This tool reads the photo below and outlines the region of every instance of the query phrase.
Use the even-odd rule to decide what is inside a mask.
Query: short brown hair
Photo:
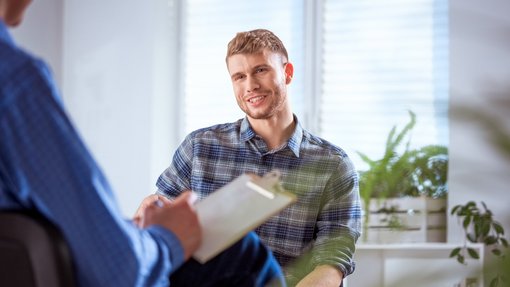
[[[288,54],[286,49],[283,43],[275,34],[268,30],[262,29],[250,30],[252,31],[241,32],[237,33],[235,37],[228,43],[228,47],[227,51],[226,60],[231,56],[238,54],[252,54],[261,53],[265,48],[273,52],[278,53],[284,56],[286,62],[288,59]]]

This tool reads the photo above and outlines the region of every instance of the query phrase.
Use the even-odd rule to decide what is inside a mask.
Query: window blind
[[[323,71],[319,104],[319,132],[322,137],[344,148],[353,159],[359,168],[363,168],[364,164],[355,151],[361,151],[374,160],[382,156],[388,134],[394,125],[401,129],[409,120],[408,109],[416,114],[417,122],[411,136],[411,147],[418,147],[431,144],[447,144],[448,138],[447,112],[448,108],[448,44],[447,1],[421,0],[389,0],[381,1],[359,0],[324,0],[323,7],[321,71]]]
[[[263,28],[271,30],[285,43],[292,62],[296,65],[300,65],[303,57],[303,40],[301,34],[303,27],[303,6],[301,1],[285,0],[232,1],[216,0],[186,0],[183,9],[183,31],[182,35],[183,53],[183,69],[184,123],[182,131],[182,136],[196,129],[216,124],[234,121],[245,116],[237,105],[225,61],[228,42],[234,37],[237,32]],[[298,99],[302,89],[299,76],[291,87],[291,94]]]

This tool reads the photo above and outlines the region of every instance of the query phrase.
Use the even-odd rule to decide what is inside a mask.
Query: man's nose
[[[247,82],[246,80],[247,86],[247,88],[246,86],[248,92],[252,92],[256,90],[261,87],[260,86],[259,81],[254,77],[247,77]]]

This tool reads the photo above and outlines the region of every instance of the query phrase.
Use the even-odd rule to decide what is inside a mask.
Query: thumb
[[[187,203],[187,204],[192,205],[195,203],[198,198],[198,197],[195,193],[190,190],[188,190],[184,192],[175,199],[173,203],[176,204],[180,204],[188,202]]]

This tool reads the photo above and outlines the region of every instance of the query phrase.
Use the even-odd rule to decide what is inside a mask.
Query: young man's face
[[[3,21],[9,26],[13,27],[17,26],[22,22],[24,13],[26,9],[31,2],[33,0],[6,0],[8,4],[8,8],[5,12]]]
[[[266,50],[261,53],[253,54],[237,54],[229,57],[227,61],[228,70],[231,78],[236,99],[239,106],[251,119],[267,119],[278,114],[288,109],[287,94],[287,90],[286,85],[290,83],[293,71],[292,64],[286,62],[283,56]]]

